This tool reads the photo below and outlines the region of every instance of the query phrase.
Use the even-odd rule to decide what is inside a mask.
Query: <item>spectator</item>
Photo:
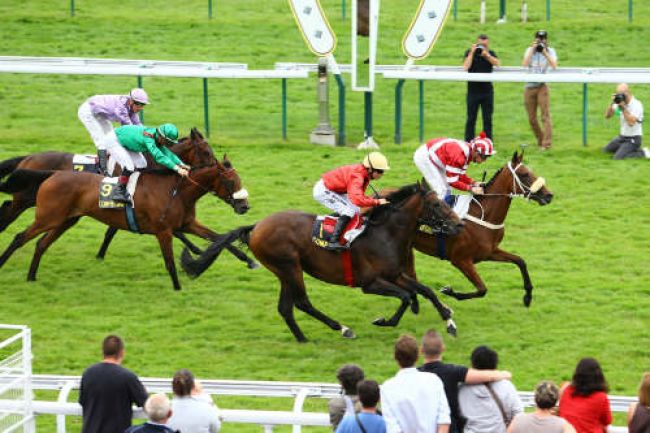
[[[505,433],[507,427],[517,414],[523,412],[523,407],[513,384],[507,380],[501,380],[496,382],[470,385],[466,384],[460,388],[458,397],[461,411],[466,418],[465,433]],[[472,353],[471,357],[472,367],[479,370],[496,370],[498,363],[498,353],[486,346],[478,346]]]
[[[376,408],[380,398],[380,391],[377,382],[372,380],[364,380],[358,383],[357,389],[357,393],[362,406],[362,411],[358,414],[354,414],[343,418],[336,431],[338,433],[386,433],[386,425],[384,419],[377,412]]]
[[[436,375],[419,371],[414,367],[418,357],[418,348],[417,341],[411,336],[403,335],[395,342],[394,357],[400,368],[396,375],[384,383],[381,388],[381,394],[382,410],[388,433],[448,433],[450,421],[449,409],[442,382]]]
[[[633,96],[627,84],[622,83],[617,86],[616,93],[612,97],[612,101],[609,105],[605,113],[605,118],[609,119],[614,114],[618,114],[620,119],[620,134],[607,144],[602,150],[605,152],[614,154],[613,159],[617,160],[629,158],[637,158],[650,157],[650,151],[642,147],[642,133],[643,107],[642,103]]]
[[[552,382],[543,381],[537,385],[534,395],[536,407],[534,413],[521,414],[517,415],[507,429],[507,433],[577,433],[572,425],[565,420],[557,416],[552,413],[559,398],[559,388]]]
[[[364,372],[357,364],[344,364],[337,372],[337,378],[342,388],[342,396],[331,399],[328,404],[330,419],[333,431],[336,431],[339,424],[345,415],[352,415],[360,411],[361,407],[357,393],[357,384],[364,379]]]
[[[550,91],[548,85],[543,82],[529,82],[525,84],[525,90],[524,99],[530,125],[536,137],[538,145],[541,150],[546,150],[550,148],[552,144],[552,124],[550,110]],[[524,53],[523,66],[528,68],[529,72],[537,74],[545,74],[549,68],[557,69],[557,56],[555,50],[549,45],[547,32],[543,30],[536,31],[534,40]],[[537,114],[538,107],[540,108],[544,130],[541,129],[538,121]]]
[[[631,404],[628,411],[628,423],[629,433],[650,433],[650,373],[645,372],[639,387],[639,402]]]
[[[598,362],[592,358],[584,358],[579,361],[570,384],[564,387],[561,395],[559,407],[559,415],[573,425],[578,433],[603,433],[612,422],[610,406],[607,396],[608,386]]]
[[[142,407],[147,399],[148,394],[136,375],[121,365],[125,355],[124,343],[121,338],[115,335],[108,335],[103,342],[103,361],[93,365],[86,369],[82,375],[79,396],[79,402],[82,407],[83,421],[82,433],[108,433],[123,432],[131,425],[132,415],[132,404]]]
[[[481,108],[483,123],[483,128],[488,138],[492,139],[492,118],[494,102],[494,97],[493,86],[491,82],[467,82],[467,117],[465,129],[465,141],[469,143],[475,136],[475,128],[479,105]],[[492,73],[494,66],[500,66],[500,62],[495,52],[489,49],[490,40],[486,34],[480,34],[476,42],[465,53],[463,66],[464,70],[470,73]]]
[[[199,385],[195,380],[193,375],[188,369],[180,369],[174,376],[172,382],[172,388],[174,395],[172,402],[172,410],[173,414],[168,424],[172,429],[181,431],[183,433],[219,433],[221,426],[221,422],[219,418],[218,410],[209,396],[203,393]]]
[[[432,329],[425,333],[422,339],[421,351],[424,357],[424,364],[418,368],[420,371],[432,373],[436,374],[442,380],[446,396],[450,409],[451,420],[450,433],[463,433],[464,420],[460,412],[458,402],[458,387],[459,383],[476,384],[501,380],[509,380],[511,377],[511,373],[507,371],[487,370],[480,370],[459,365],[450,364],[442,362],[442,355],[445,350],[445,346],[441,335]]]
[[[166,424],[172,415],[172,411],[170,402],[167,396],[163,393],[157,393],[149,397],[146,402],[144,408],[149,420],[143,424],[137,426],[133,426],[127,429],[124,433],[180,433],[179,431],[175,431]]]

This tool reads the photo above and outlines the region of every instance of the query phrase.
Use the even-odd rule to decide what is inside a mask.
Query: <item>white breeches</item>
[[[313,198],[326,207],[336,212],[340,215],[345,215],[349,217],[353,217],[360,212],[360,208],[350,202],[346,194],[339,194],[329,190],[325,186],[323,181],[321,178],[315,185],[313,189]]]
[[[435,191],[438,196],[441,200],[448,195],[451,194],[451,189],[446,179],[446,173],[435,165],[430,159],[426,145],[422,145],[415,151],[413,159],[415,164],[433,191]]]
[[[110,121],[102,116],[97,116],[92,113],[89,102],[85,101],[78,109],[78,117],[89,133],[96,147],[101,150],[106,149],[103,147],[103,140],[107,134],[113,130],[113,126]]]
[[[121,167],[130,171],[133,171],[137,168],[144,168],[148,165],[142,153],[130,151],[124,148],[119,142],[114,131],[110,131],[105,137],[102,142],[103,148],[107,150],[110,154]]]

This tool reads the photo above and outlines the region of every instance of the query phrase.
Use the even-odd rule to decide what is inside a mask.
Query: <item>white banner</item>
[[[336,46],[336,38],[323,11],[319,0],[288,0],[293,14],[300,29],[304,39],[308,47],[315,55],[323,57],[333,52]]]
[[[418,10],[409,28],[402,41],[403,50],[406,56],[415,60],[420,60],[426,58],[429,54],[445,22],[451,7],[452,0],[421,0]]]

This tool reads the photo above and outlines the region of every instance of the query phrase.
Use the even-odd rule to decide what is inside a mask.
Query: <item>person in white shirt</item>
[[[442,382],[437,375],[418,371],[415,367],[419,352],[417,341],[412,336],[404,335],[395,342],[394,357],[398,364],[400,369],[394,377],[385,381],[381,388],[382,411],[386,424],[387,433],[448,433],[450,422],[450,411]]]
[[[650,150],[641,147],[642,143],[643,104],[633,96],[628,85],[624,83],[617,85],[616,93],[612,97],[612,102],[609,104],[605,113],[605,118],[610,119],[614,114],[618,114],[620,119],[620,134],[611,141],[603,148],[603,152],[612,153],[615,160],[630,158],[646,158],[650,157]]]
[[[550,148],[552,144],[552,124],[550,110],[550,90],[548,85],[543,82],[527,82],[525,86],[524,100],[531,127],[536,137],[540,150],[546,150]],[[540,30],[536,32],[534,40],[525,52],[522,64],[524,67],[528,67],[529,72],[535,74],[546,74],[549,68],[556,69],[558,61],[556,51],[548,44],[548,33],[544,30]],[[539,106],[543,125],[543,131],[539,125],[537,112]]]
[[[200,384],[196,382],[192,373],[186,369],[181,369],[174,376],[172,382],[172,387],[174,394],[172,405],[173,414],[167,425],[174,430],[178,430],[183,433],[218,433],[221,427],[221,422],[219,418],[218,409],[209,396],[203,393]]]

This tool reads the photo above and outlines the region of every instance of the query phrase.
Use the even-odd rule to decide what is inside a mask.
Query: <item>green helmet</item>
[[[178,137],[179,135],[177,127],[173,124],[169,123],[161,124],[157,129],[157,134],[158,134],[171,143],[175,144],[178,143]]]

